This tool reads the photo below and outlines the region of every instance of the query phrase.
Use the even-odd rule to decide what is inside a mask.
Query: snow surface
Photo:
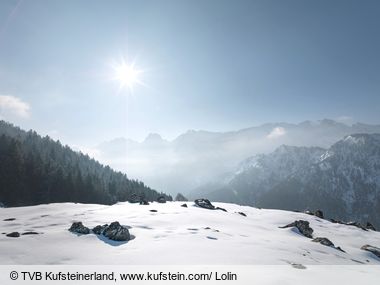
[[[11,238],[0,234],[0,264],[122,264],[139,265],[146,264],[159,265],[212,264],[216,265],[237,264],[284,264],[323,265],[334,264],[339,265],[380,264],[380,259],[371,253],[360,249],[366,243],[380,248],[380,232],[364,231],[356,227],[337,224],[307,214],[278,210],[259,209],[251,207],[222,203],[213,203],[217,206],[225,208],[228,212],[204,209],[194,206],[194,202],[187,202],[188,208],[181,207],[182,202],[169,202],[164,204],[152,203],[146,206],[121,202],[112,206],[65,203],[13,208],[0,208],[0,233],[36,231],[40,235],[22,235],[18,238]],[[117,221],[130,227],[130,232],[135,238],[127,242],[113,242],[99,237],[93,234],[79,236],[68,231],[73,221],[82,221],[84,225],[91,228],[97,225]],[[308,220],[314,231],[314,237],[326,237],[346,251],[346,253],[314,242],[299,234],[297,230],[290,228],[282,229],[278,228],[299,219]],[[245,212],[246,218],[236,212]],[[16,218],[12,221],[2,221],[8,218]],[[150,212],[153,208],[156,212]]]

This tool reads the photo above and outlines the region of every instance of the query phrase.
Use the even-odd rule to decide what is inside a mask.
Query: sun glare
[[[123,60],[121,63],[114,66],[114,80],[115,80],[119,81],[120,87],[121,90],[125,88],[127,88],[131,91],[133,91],[133,88],[137,85],[143,85],[141,79],[141,77],[142,71],[136,68],[135,63],[128,64]]]

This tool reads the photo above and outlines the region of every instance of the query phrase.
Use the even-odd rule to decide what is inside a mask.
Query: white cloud
[[[281,127],[275,127],[267,136],[268,139],[275,139],[279,137],[283,136],[287,133],[286,132],[285,128]]]
[[[23,118],[28,118],[30,115],[30,105],[18,98],[13,96],[5,95],[0,95],[0,113],[2,117],[13,116],[15,116]]]

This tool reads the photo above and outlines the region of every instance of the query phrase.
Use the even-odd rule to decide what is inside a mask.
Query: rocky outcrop
[[[196,206],[207,209],[212,210],[221,210],[225,212],[227,212],[227,210],[223,208],[219,207],[215,207],[208,199],[206,199],[200,198],[202,199],[197,199],[193,202],[197,205]]]
[[[93,233],[97,235],[101,235],[108,226],[108,224],[104,224],[106,225],[98,225],[92,229]]]
[[[203,208],[213,210],[215,210],[215,206],[213,205],[212,204],[208,199],[196,199],[194,202],[197,206]]]
[[[376,231],[376,228],[369,222],[367,222],[365,227],[367,228],[365,229]]]
[[[375,247],[370,245],[365,245],[360,248],[363,250],[368,251],[372,253],[378,257],[379,259],[380,257],[380,248]]]
[[[85,235],[90,233],[90,229],[86,227],[81,223],[83,222],[74,222],[70,228],[69,231],[74,233],[81,234]]]
[[[280,228],[283,228],[296,227],[300,233],[306,237],[311,238],[312,238],[313,230],[309,225],[309,223],[308,221],[300,220],[296,220],[296,221]]]
[[[324,219],[324,214],[322,210],[317,210],[314,214],[315,216],[319,218]]]
[[[120,223],[116,221],[112,223],[104,229],[102,234],[106,237],[112,240],[117,241],[127,241],[131,239],[129,231],[127,228],[127,227],[120,225]]]
[[[325,246],[328,246],[341,251],[344,252],[345,252],[344,250],[339,247],[336,247],[333,242],[332,243],[329,239],[322,237],[319,237],[315,238],[311,241],[319,243]]]

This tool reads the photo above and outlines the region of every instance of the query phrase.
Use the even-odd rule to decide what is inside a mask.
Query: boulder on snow
[[[18,232],[12,232],[8,234],[5,235],[8,237],[16,238],[20,237],[20,233]]]
[[[13,221],[17,219],[15,218],[7,218],[2,221]]]
[[[141,200],[140,203],[140,205],[149,205],[150,203],[149,202],[145,200]]]
[[[185,203],[180,206],[182,207],[186,207],[187,208],[188,207],[186,203]]]
[[[316,242],[317,242],[323,245],[331,247],[334,247],[334,245],[329,239],[321,237],[316,237],[318,238],[315,238],[311,241]]]
[[[82,223],[83,222],[74,222],[69,229],[69,231],[75,233],[79,234],[83,234],[85,235],[90,233],[90,232],[89,228],[85,227]]]
[[[353,221],[354,222],[349,222],[344,224],[351,226],[354,226],[361,229],[365,231],[368,231],[368,229],[361,225],[359,222]]]
[[[317,211],[313,212],[309,210],[304,211],[305,214],[312,215],[322,219],[324,219],[324,216],[323,211],[318,209]]]
[[[344,250],[339,247],[336,247],[333,242],[332,243],[329,239],[322,237],[317,237],[312,240],[313,242],[317,242],[323,245],[328,246],[334,248],[343,252],[345,252]]]
[[[202,199],[197,199],[193,202],[197,205],[196,206],[207,209],[214,210],[221,210],[225,212],[227,212],[227,210],[223,208],[219,207],[215,207],[208,199],[200,198]]]
[[[324,215],[323,211],[318,209],[314,214],[315,216],[319,218],[324,219]]]
[[[308,221],[300,220],[296,220],[296,221],[285,226],[279,228],[281,228],[296,227],[302,235],[306,236],[304,237],[312,238],[313,229],[309,226],[309,222]]]
[[[120,225],[120,223],[116,221],[115,221],[105,228],[103,232],[103,235],[108,238],[115,241],[126,241],[130,240],[131,237],[128,229],[127,228],[127,227]]]
[[[376,228],[369,222],[367,222],[366,225],[366,229],[376,231]]]
[[[367,245],[362,246],[361,249],[367,251],[371,252],[372,253],[378,257],[379,259],[380,257],[380,248],[375,247],[367,244]]]
[[[103,234],[104,230],[108,227],[108,224],[104,224],[106,225],[98,225],[92,229],[93,233],[97,235],[99,235]]]
[[[40,233],[32,231],[28,231],[21,234],[24,235],[37,235]]]

